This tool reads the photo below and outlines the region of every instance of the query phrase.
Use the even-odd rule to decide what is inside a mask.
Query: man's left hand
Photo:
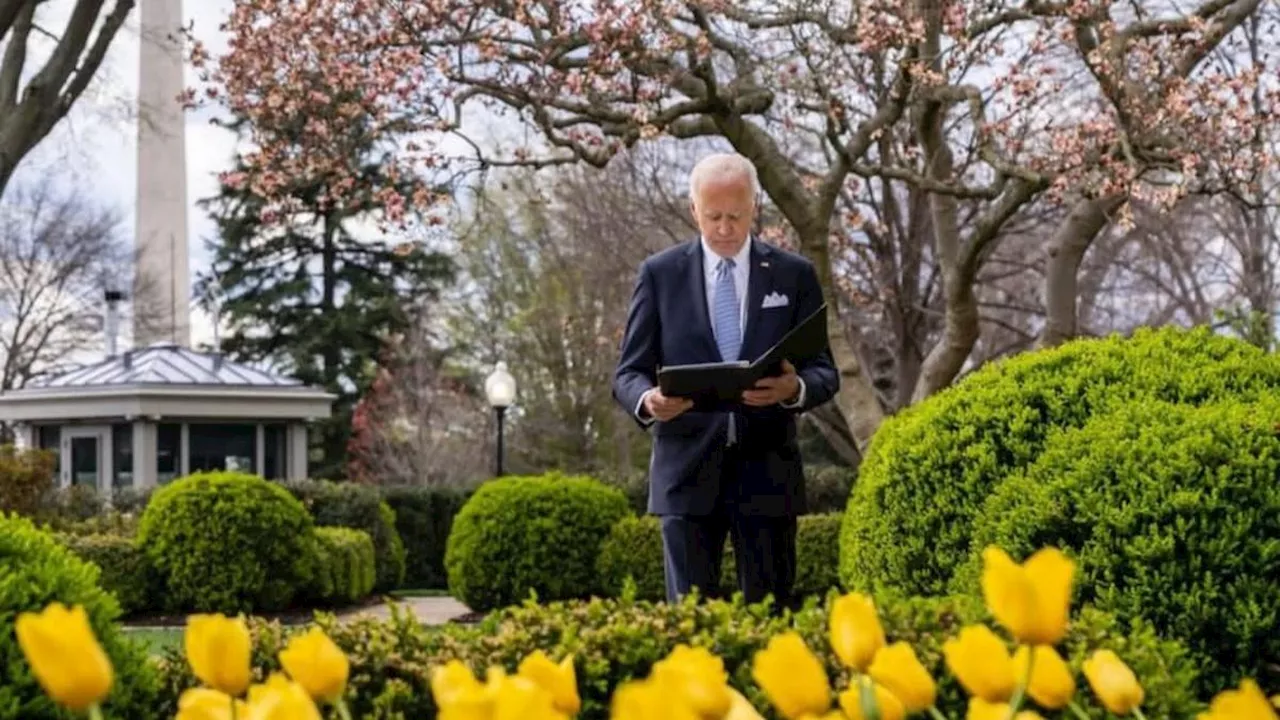
[[[752,389],[744,391],[742,398],[745,405],[761,407],[772,405],[787,401],[795,398],[799,391],[799,379],[794,367],[790,362],[784,359],[782,365],[783,372],[780,376],[761,378]]]

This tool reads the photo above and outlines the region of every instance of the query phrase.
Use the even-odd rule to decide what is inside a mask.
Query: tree
[[[0,390],[22,388],[31,377],[72,360],[75,353],[98,347],[101,340],[101,312],[105,290],[120,288],[113,281],[128,276],[132,254],[121,238],[118,214],[89,202],[82,189],[56,189],[57,176],[47,176],[38,183],[14,186],[0,204],[0,353],[4,362],[0,370]]]
[[[334,414],[314,437],[322,457],[312,474],[333,477],[345,469],[353,406],[373,382],[378,356],[389,339],[408,330],[412,318],[426,310],[453,272],[448,259],[411,241],[392,242],[370,221],[376,214],[372,188],[386,180],[369,147],[356,140],[334,143],[353,155],[350,162],[362,168],[362,175],[344,180],[365,189],[363,193],[349,193],[334,203],[332,178],[321,175],[277,178],[278,189],[288,201],[273,222],[263,221],[263,199],[246,184],[230,181],[217,197],[203,201],[217,225],[218,235],[211,243],[212,267],[198,278],[198,292],[231,328],[220,348],[235,358],[253,362],[271,361],[303,381],[319,385],[338,395]],[[247,158],[242,155],[232,178],[244,168]],[[306,130],[300,123],[293,127],[299,138]]]
[[[1261,0],[1207,0],[1188,12],[1169,4],[1155,9],[1107,0],[1071,3],[1031,1],[1012,7],[964,1],[771,4],[720,0],[598,3],[580,11],[557,2],[480,3],[452,0],[396,10],[388,4],[322,0],[301,6],[281,0],[239,0],[229,22],[234,49],[207,69],[215,94],[254,122],[263,162],[249,173],[268,175],[283,144],[268,119],[283,113],[311,118],[319,130],[294,161],[341,171],[323,138],[344,132],[353,114],[375,117],[383,138],[414,138],[386,164],[398,172],[459,165],[435,139],[444,132],[463,133],[463,110],[476,102],[514,115],[543,139],[545,151],[520,146],[507,154],[478,151],[472,162],[481,167],[585,162],[602,168],[619,149],[659,135],[723,138],[757,165],[764,189],[835,297],[833,240],[858,232],[839,205],[851,186],[892,179],[918,191],[944,303],[938,338],[924,355],[910,398],[915,401],[949,384],[970,360],[981,326],[975,280],[1012,220],[1041,198],[1070,208],[1049,243],[1045,276],[1045,344],[1073,334],[1078,260],[1107,219],[1135,197],[1167,206],[1188,189],[1230,185],[1248,128],[1261,121],[1247,102],[1275,55],[1236,67],[1207,67],[1201,61],[1258,10]],[[836,402],[858,446],[863,448],[886,412],[838,314],[833,317],[832,348],[843,379]],[[352,108],[339,112],[320,83],[361,91]],[[431,200],[421,191],[400,202]]]
[[[56,36],[40,23],[36,13],[46,0],[0,0],[0,38],[4,39],[5,50],[0,65],[0,195],[4,192],[19,163],[57,124],[77,101],[99,69],[113,40],[134,6],[134,0],[116,0],[106,13],[107,0],[75,0],[61,34]],[[55,43],[43,65],[33,74],[28,64],[33,54],[32,35],[49,37]]]

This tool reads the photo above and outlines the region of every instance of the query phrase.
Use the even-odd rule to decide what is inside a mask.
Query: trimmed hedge
[[[349,482],[315,481],[302,481],[283,484],[285,488],[303,503],[318,526],[340,526],[364,531],[373,539],[377,568],[376,591],[387,591],[401,587],[405,574],[405,547],[396,527],[396,516],[391,507],[384,502],[378,488]]]
[[[317,527],[315,549],[317,555],[315,562],[315,573],[310,594],[312,600],[322,604],[349,605],[367,597],[372,593],[376,580],[375,550],[373,542],[367,532],[344,527]]]
[[[60,720],[69,716],[54,705],[38,685],[17,643],[14,626],[17,615],[22,612],[39,612],[55,601],[71,606],[84,605],[92,628],[114,666],[115,680],[103,708],[103,715],[109,720],[159,720],[158,704],[160,697],[159,677],[148,661],[145,649],[124,636],[116,623],[121,610],[115,598],[98,586],[99,572],[97,567],[77,557],[50,534],[39,530],[28,519],[0,514],[0,720]]]
[[[625,517],[615,524],[602,546],[597,566],[606,593],[615,596],[621,595],[628,579],[634,582],[634,598],[645,600],[660,600],[665,598],[664,566],[660,522],[656,516]],[[797,564],[794,590],[795,596],[824,595],[837,585],[838,542],[841,520],[838,513],[799,516],[797,527]],[[726,597],[737,589],[735,558],[731,543],[727,541],[723,560],[720,593]]]
[[[384,500],[395,512],[395,526],[405,549],[405,573],[403,586],[414,588],[445,588],[448,582],[443,559],[454,518],[469,498],[472,491],[459,489],[416,486],[393,486],[382,489]]]
[[[391,620],[362,619],[346,623],[324,617],[318,623],[350,657],[353,717],[435,718],[429,683],[431,669],[457,657],[482,678],[489,665],[499,665],[513,673],[524,655],[539,648],[557,660],[572,652],[583,706],[578,720],[607,720],[609,697],[622,682],[647,675],[652,665],[681,643],[705,646],[722,657],[733,684],[744,691],[768,719],[778,717],[751,679],[751,658],[774,635],[793,626],[824,661],[830,675],[842,685],[847,682],[828,646],[827,606],[815,604],[788,618],[773,616],[761,609],[723,601],[685,602],[671,605],[618,599],[599,599],[512,607],[498,611],[476,626],[423,627],[410,615],[393,615]],[[1089,651],[1106,646],[1121,654],[1143,683],[1147,697],[1142,708],[1149,718],[1191,719],[1200,706],[1188,690],[1195,678],[1195,667],[1179,643],[1159,640],[1142,622],[1130,631],[1102,611],[1084,610],[1076,614],[1062,651],[1083,687],[1079,666]],[[946,598],[877,604],[888,639],[912,642],[922,661],[939,681],[939,702],[962,708],[963,692],[941,662],[941,644],[964,624],[984,619],[980,601]],[[295,630],[253,618],[254,656],[263,672],[278,669],[277,654]],[[175,707],[180,689],[191,686],[190,674],[178,648],[166,653],[166,708]],[[1107,717],[1086,688],[1077,695],[1093,719]]]
[[[804,469],[806,502],[809,514],[823,514],[844,511],[857,475],[856,468],[841,465],[825,464],[805,464]],[[645,470],[623,473],[605,473],[599,477],[605,483],[620,490],[627,496],[630,507],[635,515],[640,516],[647,514],[649,484]]]
[[[99,585],[116,598],[124,615],[128,616],[152,609],[149,600],[160,596],[159,581],[145,554],[132,537],[116,534],[103,533],[82,535],[62,534],[56,536],[59,541],[80,558],[97,566],[100,570]]]
[[[888,418],[875,434],[849,501],[841,536],[840,575],[845,587],[883,594],[925,595],[946,594],[956,568],[970,556],[974,520],[987,496],[1008,476],[1032,464],[1040,455],[1047,437],[1128,402],[1151,398],[1195,406],[1223,399],[1251,399],[1280,393],[1280,355],[1269,354],[1243,341],[1217,336],[1207,329],[1163,328],[1138,330],[1133,336],[1079,341],[990,363],[947,389]]]
[[[456,516],[447,544],[445,560],[450,592],[474,611],[483,611],[523,601],[533,592],[543,601],[585,597],[602,590],[595,568],[601,545],[615,522],[630,513],[624,494],[588,477],[551,473],[541,476],[515,476],[492,480],[480,486]]]
[[[156,490],[141,519],[137,539],[164,583],[164,609],[177,612],[208,611],[227,613],[280,610],[286,608],[297,593],[307,587],[312,576],[314,524],[304,505],[281,486],[254,475],[231,472],[190,474]]]
[[[1183,639],[1201,663],[1202,691],[1206,696],[1251,676],[1267,687],[1280,687],[1280,460],[1280,401],[1253,404],[1227,403],[1197,408],[1142,401],[1050,438],[1041,457],[1024,472],[1005,480],[993,493],[975,524],[975,548],[997,543],[1019,558],[1045,545],[1058,546],[1078,557],[1082,568],[1077,601],[1095,604],[1123,621],[1145,617],[1165,636]],[[958,587],[977,589],[981,561],[975,558],[958,576]]]

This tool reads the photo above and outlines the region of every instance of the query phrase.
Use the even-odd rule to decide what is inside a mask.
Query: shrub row
[[[877,594],[930,595],[974,589],[981,549],[996,542],[1016,556],[1046,545],[1055,545],[1083,561],[1077,598],[1114,613],[1121,622],[1139,618],[1153,622],[1160,633],[1185,640],[1202,666],[1203,692],[1211,692],[1248,675],[1280,688],[1280,543],[1280,435],[1280,356],[1203,329],[1164,328],[1098,340],[1083,340],[989,364],[956,385],[887,419],[874,438],[848,506],[841,537],[840,574],[845,587]]]
[[[793,627],[822,658],[830,675],[845,684],[847,677],[829,648],[827,625],[829,605],[815,601],[793,615],[781,617],[731,601],[656,604],[623,597],[508,607],[475,626],[423,627],[408,613],[394,613],[390,620],[365,619],[340,623],[325,617],[318,623],[350,658],[352,716],[372,718],[436,718],[429,681],[432,669],[457,657],[481,677],[492,664],[514,672],[524,655],[540,649],[556,660],[572,653],[582,705],[579,720],[608,719],[608,698],[622,682],[647,675],[652,664],[682,643],[706,647],[723,658],[731,680],[760,708],[769,707],[751,676],[750,659],[775,634]],[[1096,648],[1110,648],[1121,654],[1142,680],[1147,695],[1142,708],[1148,717],[1191,720],[1199,706],[1188,690],[1197,672],[1179,643],[1161,640],[1142,622],[1129,629],[1105,613],[1087,609],[1077,613],[1061,651],[1078,676],[1084,656]],[[939,679],[939,704],[961,706],[963,693],[941,661],[941,645],[965,624],[986,619],[981,603],[966,597],[877,603],[888,640],[912,642],[925,666]],[[253,620],[254,658],[261,675],[278,669],[277,653],[294,632],[277,624]],[[195,683],[178,649],[171,650],[162,660],[167,712],[175,709],[179,691]],[[1107,717],[1102,708],[1084,703],[1091,718]]]

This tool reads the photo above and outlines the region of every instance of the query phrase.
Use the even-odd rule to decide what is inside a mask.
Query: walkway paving
[[[428,625],[440,625],[469,614],[470,610],[464,605],[451,597],[434,596],[436,597],[411,597],[396,601],[401,610],[408,610],[422,623]],[[349,620],[370,617],[385,619],[390,618],[390,607],[384,603],[338,614],[340,620]]]

